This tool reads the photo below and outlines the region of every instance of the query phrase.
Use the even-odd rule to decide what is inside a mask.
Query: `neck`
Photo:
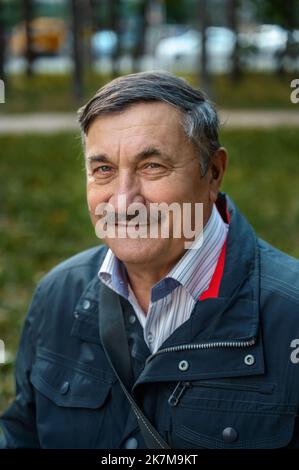
[[[149,307],[151,292],[152,287],[160,281],[172,268],[183,255],[185,253],[183,252],[170,262],[166,264],[160,265],[154,264],[156,265],[151,266],[147,263],[146,265],[126,263],[125,264],[127,270],[128,278],[130,285],[139,304],[142,308],[146,315]]]

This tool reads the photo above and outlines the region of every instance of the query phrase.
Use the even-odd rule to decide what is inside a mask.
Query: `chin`
[[[142,264],[152,262],[165,251],[165,240],[157,239],[132,239],[128,238],[124,239],[110,239],[106,238],[104,241],[118,259],[125,263]]]

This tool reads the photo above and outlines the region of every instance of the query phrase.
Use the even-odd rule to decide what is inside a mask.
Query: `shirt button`
[[[84,300],[82,305],[84,310],[88,310],[89,309],[91,304],[89,300]]]
[[[189,369],[189,365],[188,361],[184,360],[182,360],[181,362],[180,360],[178,367],[180,371],[185,371]]]
[[[67,381],[63,383],[60,389],[60,393],[63,395],[67,393],[70,387],[70,383]]]
[[[255,361],[255,357],[253,355],[249,354],[250,355],[245,356],[244,360],[245,364],[250,366],[253,365],[254,365]]]
[[[130,315],[129,318],[129,322],[130,324],[134,324],[136,320],[136,316],[134,315]]]
[[[147,338],[148,338],[149,343],[152,343],[154,339],[153,334],[151,333],[149,333]]]
[[[137,439],[132,437],[133,438],[129,438],[125,443],[125,448],[128,449],[134,449],[138,448],[138,443]]]
[[[238,435],[237,431],[233,428],[232,427],[228,427],[223,430],[222,435],[224,442],[229,443],[231,443],[237,440],[238,436]]]

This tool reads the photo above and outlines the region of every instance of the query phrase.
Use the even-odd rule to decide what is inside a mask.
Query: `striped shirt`
[[[101,281],[120,295],[124,297],[130,302],[143,329],[145,342],[152,353],[156,352],[166,339],[181,325],[188,320],[199,297],[209,286],[212,277],[215,270],[220,253],[227,236],[228,226],[223,220],[214,204],[210,217],[203,230],[202,244],[198,247],[191,249],[187,249],[185,253],[167,275],[152,287],[149,307],[146,315],[140,306],[129,283],[124,264],[109,249],[100,268],[98,275]],[[195,239],[193,243],[195,245],[198,239]]]

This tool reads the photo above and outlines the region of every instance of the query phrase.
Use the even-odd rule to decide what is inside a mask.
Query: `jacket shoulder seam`
[[[297,303],[299,304],[299,293],[295,290],[290,288],[286,283],[282,283],[278,281],[270,276],[261,275],[261,280],[266,281],[262,286],[262,290],[265,289],[272,292],[274,291],[279,295],[280,295],[289,300],[291,299]]]

